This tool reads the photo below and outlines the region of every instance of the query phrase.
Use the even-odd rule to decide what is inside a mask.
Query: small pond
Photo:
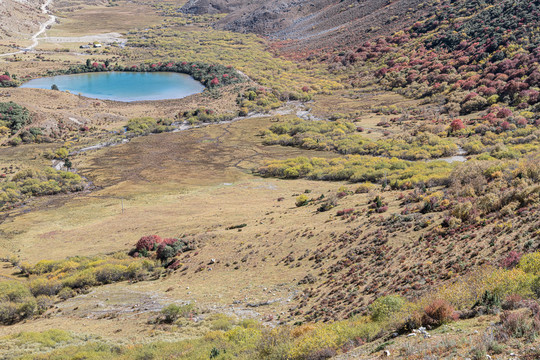
[[[74,94],[80,94],[85,97],[126,102],[156,100],[177,99],[202,92],[206,87],[188,75],[171,72],[98,72],[96,73],[89,73],[48,77],[31,80],[23,84],[21,88],[31,88],[50,89],[55,84],[60,91],[68,91]]]

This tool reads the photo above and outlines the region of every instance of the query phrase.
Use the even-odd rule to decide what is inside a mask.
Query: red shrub
[[[504,121],[501,125],[502,130],[505,131],[510,130],[510,123],[508,121]]]
[[[517,121],[517,125],[520,127],[525,127],[528,123],[527,119],[523,117],[520,117]]]
[[[463,102],[463,103],[468,101],[478,96],[479,95],[475,92],[470,92],[470,93],[466,95],[462,102]]]
[[[179,240],[175,238],[165,238],[160,241],[160,244],[169,245],[169,246],[174,244]]]
[[[506,108],[502,108],[498,111],[497,116],[499,118],[506,118],[512,115],[512,111],[510,109]]]
[[[465,126],[462,121],[461,119],[454,119],[450,125],[450,126],[453,132],[455,132],[461,130],[465,128]]]
[[[136,250],[139,251],[143,250],[150,251],[154,249],[155,245],[161,242],[162,240],[159,236],[155,235],[151,235],[147,236],[144,236],[140,238],[136,245]]]
[[[434,301],[424,309],[424,314],[422,318],[422,324],[425,326],[429,325],[432,326],[439,326],[446,323],[453,321],[457,319],[457,315],[453,307],[445,300],[440,299]]]
[[[515,251],[510,251],[506,257],[501,261],[501,267],[505,268],[506,269],[511,269],[515,267],[519,262],[521,258],[522,254]]]

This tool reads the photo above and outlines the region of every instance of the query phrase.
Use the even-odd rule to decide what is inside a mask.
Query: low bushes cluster
[[[36,299],[25,284],[13,281],[7,282],[0,282],[0,324],[9,325],[17,322],[34,314],[37,309],[37,303]]]
[[[159,316],[156,321],[162,323],[172,324],[173,323],[180,318],[185,317],[189,317],[194,315],[198,312],[193,304],[178,305],[176,304],[170,304],[162,309]]]
[[[286,97],[281,97],[278,92],[264,88],[250,88],[245,91],[238,94],[237,103],[240,108],[240,115],[245,116],[250,112],[261,113],[265,113],[273,109],[279,108],[282,104],[282,101],[293,100],[290,94]],[[297,100],[301,99],[303,100],[307,100],[307,98],[292,96]]]
[[[0,209],[10,206],[23,201],[33,196],[53,195],[53,194],[79,191],[84,188],[84,183],[82,178],[75,173],[63,171],[58,171],[51,168],[47,168],[43,170],[30,169],[21,171],[11,178],[0,182]]]
[[[11,102],[0,102],[0,135],[3,133],[8,134],[6,133],[15,134],[20,130],[26,125],[30,123],[31,119],[30,113],[28,109],[22,106],[10,101]]]
[[[32,355],[32,359],[46,358],[53,355],[55,359],[71,359],[81,357],[107,359],[129,359],[142,357],[156,359],[182,358],[180,359],[223,358],[248,359],[289,359],[293,360],[314,359],[325,359],[337,354],[342,349],[351,347],[377,339],[383,327],[379,324],[371,322],[367,318],[361,317],[329,324],[304,325],[297,327],[280,326],[273,328],[263,326],[256,321],[250,320],[235,321],[230,318],[222,316],[214,316],[212,322],[220,326],[214,326],[205,336],[195,339],[170,342],[157,342],[126,347],[120,347],[98,342],[89,342],[81,346],[65,346],[43,356],[36,354]],[[175,318],[177,313],[176,308],[167,307],[166,314],[171,309]]]
[[[337,76],[332,76],[327,70],[325,64],[314,63],[304,66],[273,54],[269,49],[267,44],[254,34],[242,34],[234,32],[217,30],[207,26],[192,26],[188,32],[182,25],[184,19],[179,24],[171,19],[158,26],[131,32],[129,36],[128,47],[143,48],[150,53],[155,61],[161,61],[165,58],[181,58],[188,62],[198,61],[206,63],[219,64],[226,67],[231,65],[240,70],[260,85],[273,89],[285,96],[289,93],[300,96],[304,96],[316,92],[326,92],[344,87],[338,82]],[[174,20],[178,19],[181,13],[177,13]]]
[[[50,261],[44,260],[32,265],[24,263],[19,264],[21,270],[21,274],[27,277],[27,281],[0,281],[0,324],[12,324],[32,316],[41,314],[53,305],[55,301],[64,300],[86,290],[90,287],[126,280],[137,281],[154,277],[160,273],[159,269],[154,262],[147,259],[135,259],[119,253],[108,257],[75,257],[57,261]]]
[[[193,239],[184,237],[182,238],[162,238],[157,235],[142,236],[133,249],[128,254],[136,258],[142,257],[160,260],[163,266],[168,269],[175,270],[181,266],[180,262],[175,257],[185,252],[193,250],[196,248],[196,241]]]
[[[333,151],[343,154],[352,154],[394,157],[410,160],[419,160],[443,157],[453,155],[459,149],[451,140],[442,138],[437,135],[428,133],[419,133],[415,135],[401,135],[392,137],[388,139],[371,140],[359,134],[357,128],[353,123],[345,121],[328,122],[324,121],[315,122],[297,119],[273,125],[263,133],[263,142],[267,145],[293,146],[307,149]]]
[[[6,72],[2,75],[0,75],[0,88],[11,87],[17,87],[19,84],[17,80],[13,79],[9,73]]]
[[[357,155],[347,155],[349,156],[329,159],[300,157],[292,159],[268,161],[256,171],[259,175],[290,179],[299,178],[306,178],[316,180],[386,183],[395,189],[407,189],[422,184],[429,186],[442,185],[449,183],[449,176],[454,166],[443,161],[435,162],[411,162],[393,158],[391,159]]]
[[[188,111],[178,114],[178,118],[186,121],[191,124],[204,123],[214,123],[218,122],[229,121],[235,118],[240,115],[239,112],[233,113],[222,113],[220,114],[213,110],[203,108],[199,108],[194,110]]]
[[[466,114],[481,110],[493,104],[505,102],[519,108],[538,113],[540,74],[538,70],[538,39],[533,29],[538,26],[539,5],[529,1],[514,1],[506,0],[487,6],[487,2],[475,1],[474,5],[465,1],[443,1],[436,7],[442,10],[429,12],[423,21],[419,21],[407,30],[392,37],[380,38],[375,42],[368,42],[359,47],[355,58],[364,59],[368,57],[381,60],[384,64],[376,73],[381,83],[390,89],[395,89],[407,96],[441,98],[446,101],[445,107],[448,112]],[[464,21],[454,21],[458,16]]]
[[[126,126],[126,132],[135,135],[146,135],[150,133],[158,133],[165,132],[173,130],[172,126],[173,121],[168,119],[159,119],[157,120],[151,117],[141,117],[139,118],[134,118],[129,120]]]

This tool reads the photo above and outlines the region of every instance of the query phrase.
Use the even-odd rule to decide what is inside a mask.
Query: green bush
[[[96,268],[95,273],[95,277],[97,281],[102,284],[107,284],[116,282],[126,280],[128,276],[128,267],[124,265],[110,264],[106,264]]]
[[[161,321],[169,324],[173,323],[181,317],[186,317],[192,314],[196,313],[195,305],[190,304],[182,305],[170,304],[161,310],[161,314],[162,316]]]
[[[32,295],[30,291],[25,285],[25,284],[13,281],[9,281],[7,282],[0,282],[0,323],[9,325],[31,316],[35,313],[37,306],[35,298]]]
[[[30,281],[29,286],[30,290],[34,296],[44,295],[51,296],[55,295],[62,289],[62,285],[60,281],[56,280],[49,280],[45,278],[37,278]]]
[[[381,321],[386,320],[393,314],[400,311],[406,302],[403,298],[397,295],[389,295],[387,296],[379,297],[369,306],[370,316],[373,321]]]
[[[13,102],[0,102],[0,127],[5,126],[9,128],[12,134],[14,134],[30,122],[31,118],[28,109]]]

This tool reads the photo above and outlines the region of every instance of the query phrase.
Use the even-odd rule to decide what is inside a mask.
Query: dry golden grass
[[[80,36],[113,32],[125,33],[131,30],[139,28],[146,28],[160,23],[161,20],[159,15],[155,13],[154,9],[150,6],[124,1],[120,1],[118,6],[85,6],[72,12],[61,12],[59,15],[59,24],[55,26],[47,32],[47,36]]]

